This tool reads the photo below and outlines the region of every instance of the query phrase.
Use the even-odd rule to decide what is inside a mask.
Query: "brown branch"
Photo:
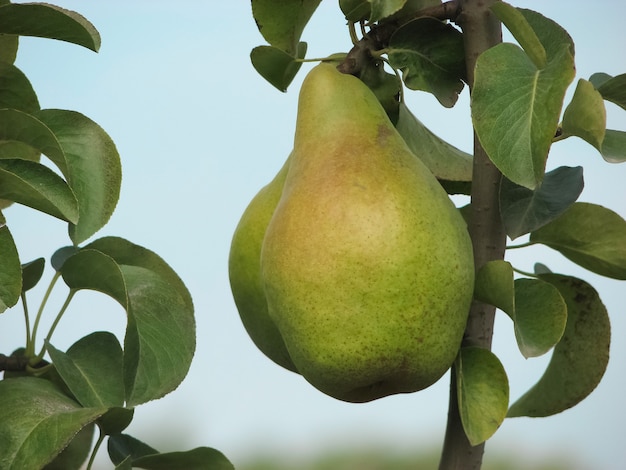
[[[487,262],[504,258],[506,235],[501,221],[499,207],[499,187],[502,176],[490,160],[474,134],[474,159],[471,198],[472,212],[468,226],[473,244],[476,271]],[[474,70],[477,58],[481,53],[502,41],[501,24],[489,8],[496,0],[460,0],[460,11],[456,20],[463,31],[468,81],[471,91],[474,80]],[[484,443],[476,446],[470,444],[464,431],[459,413],[457,394],[456,372],[453,366],[451,373],[448,421],[439,470],[477,470],[481,468],[484,449]],[[475,346],[490,349],[492,340],[495,307],[475,301],[471,307],[462,346]]]
[[[7,356],[3,354],[0,354],[0,371],[24,371],[28,364],[30,358],[23,356]]]

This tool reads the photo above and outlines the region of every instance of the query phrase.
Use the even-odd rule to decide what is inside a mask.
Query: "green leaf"
[[[540,280],[523,278],[514,280],[514,274],[512,266],[507,261],[496,260],[487,263],[481,267],[476,276],[475,287],[475,296],[477,300],[493,305],[504,312],[513,320],[516,339],[520,350],[524,357],[534,357],[544,354],[557,343],[562,336],[567,314],[566,307],[558,291],[549,284]]]
[[[578,136],[593,146],[600,151],[605,136],[606,124],[606,112],[603,99],[601,95],[594,87],[591,82],[581,79],[578,83],[572,100],[565,110],[563,117],[562,128],[562,133],[564,138],[571,136]]]
[[[509,388],[507,375],[502,365],[496,356],[488,350],[474,347],[461,348],[455,364],[457,381],[457,396],[462,424],[469,441],[474,446],[483,442],[493,435],[505,418],[509,399]]]
[[[0,61],[12,64],[15,60],[17,55],[17,51],[19,46],[19,36],[15,35],[10,35],[2,34],[0,37]]]
[[[282,50],[272,46],[259,46],[254,48],[251,52],[250,57],[253,65],[257,72],[271,84],[280,91],[285,92],[299,70],[302,64],[298,59],[303,59],[306,53],[307,43],[300,42],[297,48],[296,55],[293,56]]]
[[[132,406],[161,397],[175,389],[182,381],[188,372],[195,349],[195,325],[192,312],[187,308],[181,295],[173,289],[167,280],[150,270],[137,266],[121,265],[129,293],[129,318],[125,340],[125,379],[127,394],[127,403]]]
[[[376,22],[388,17],[399,11],[405,4],[408,0],[368,0],[371,4],[371,11],[369,19],[370,22]]]
[[[113,258],[95,249],[84,248],[79,251],[68,251],[67,256],[59,269],[66,284],[72,289],[88,289],[98,291],[108,295],[119,302],[126,309],[128,305],[128,298],[127,287],[120,266]]]
[[[475,282],[475,290],[474,294],[477,300],[490,304],[498,308],[507,314],[511,319],[515,320],[515,301],[514,274],[512,266],[509,262],[501,260],[495,260],[486,263],[477,271]]]
[[[59,374],[74,396],[84,407],[116,407],[124,405],[123,358],[123,353],[117,338],[109,332],[95,332],[75,342],[65,354],[47,342],[46,348]]]
[[[74,245],[62,247],[55,251],[51,257],[51,264],[53,268],[57,271],[61,271],[64,264],[67,259],[77,253],[81,249]]]
[[[126,459],[130,457],[131,461],[147,455],[158,454],[157,450],[129,435],[125,434],[111,435],[108,440],[107,448],[110,459],[116,465],[120,464]]]
[[[22,275],[19,257],[13,238],[7,226],[5,224],[4,218],[0,212],[0,314],[17,303],[20,297],[22,289]]]
[[[322,0],[301,0],[297,1],[283,0],[279,1],[273,0],[252,0],[252,10],[258,29],[269,44],[293,56],[297,56],[296,52],[300,49],[299,43],[304,28]]]
[[[109,435],[119,434],[129,426],[134,416],[134,409],[130,409],[121,407],[112,407],[103,415],[96,422],[102,434]]]
[[[53,5],[41,3],[32,3],[28,4],[8,4],[0,7],[0,33],[56,39],[80,45],[97,52],[101,41],[99,33],[89,21],[77,13]]]
[[[583,172],[582,167],[567,167],[563,166],[547,173],[538,188],[534,190],[515,184],[506,178],[502,179],[500,190],[500,211],[507,234],[512,240],[520,236],[535,230],[547,224],[559,216],[577,200],[584,187]]]
[[[163,396],[176,388],[187,374],[195,349],[195,324],[192,301],[189,293],[179,277],[162,259],[152,252],[120,238],[108,237],[95,241],[64,262],[61,269],[65,282],[73,289],[85,288],[102,291],[114,298],[127,310],[128,318],[124,347],[124,377],[127,405],[132,406]]]
[[[16,67],[10,63],[0,61],[0,108],[10,108],[29,113],[37,112],[40,108],[37,96],[28,78]]]
[[[22,293],[34,288],[42,277],[45,265],[45,258],[38,258],[30,262],[22,264]]]
[[[432,18],[424,17],[409,22],[398,28],[391,38],[387,50],[389,62],[392,67],[402,70],[405,84],[409,89],[426,91],[433,94],[444,107],[453,107],[464,85],[462,81],[465,76],[465,58],[462,34],[452,26]]]
[[[589,80],[600,93],[605,100],[612,102],[617,105],[626,110],[626,74],[623,74],[613,77],[607,74],[598,73],[591,76]]]
[[[572,40],[565,31],[555,23],[537,13],[526,10],[520,10],[535,32],[546,51],[547,59],[545,68],[538,68],[528,55],[516,45],[503,43],[489,49],[479,56],[476,66],[474,86],[471,97],[472,118],[475,129],[481,143],[492,161],[508,179],[532,190],[542,181],[548,152],[557,129],[565,91],[575,76]]]
[[[79,207],[74,193],[63,179],[47,167],[37,162],[18,159],[0,159],[0,198],[10,200],[27,206],[66,221],[77,222],[79,218]]]
[[[64,470],[81,468],[90,453],[94,435],[94,424],[89,424],[79,431],[77,435],[72,440],[68,446],[50,463],[45,466],[43,470]]]
[[[399,116],[396,128],[412,151],[429,169],[439,180],[467,182],[471,182],[473,162],[472,156],[460,150],[441,139],[425,127],[411,112],[404,103],[400,103]]]
[[[119,198],[122,174],[119,154],[112,139],[98,124],[78,112],[47,109],[35,114],[55,135],[64,153],[67,164],[66,177],[71,188],[78,199],[79,209],[78,223],[72,223],[69,228],[70,237],[75,244],[79,244],[90,237],[107,223],[115,208]]]
[[[516,8],[505,2],[495,2],[490,8],[508,29],[533,62],[537,68],[541,69],[545,67],[547,60],[547,56],[546,51],[534,30],[520,9]]]
[[[356,23],[360,21],[366,20],[370,16],[371,10],[371,5],[370,1],[366,0],[339,0],[340,9],[341,9],[345,16],[346,20]]]
[[[105,412],[106,408],[84,408],[61,392],[55,385],[48,380],[30,377],[19,377],[13,379],[0,381],[0,399],[3,405],[0,410],[0,468],[13,470],[41,468],[50,461],[65,448],[78,432]]]
[[[620,163],[626,161],[626,132],[607,129],[602,143],[601,152],[604,159],[610,163]]]
[[[616,213],[600,205],[579,202],[573,205],[562,215],[550,223],[531,233],[530,242],[543,244],[558,251],[573,262],[591,271],[603,276],[622,280],[626,279],[626,221]]]
[[[65,155],[55,135],[47,126],[34,116],[14,109],[0,109],[0,145],[0,158],[27,158],[27,154],[22,155],[24,147],[29,147],[32,154],[30,160],[36,159],[40,153],[45,154],[61,171],[67,179],[67,164]],[[16,155],[8,152],[16,150],[16,144],[21,153]]]
[[[199,470],[234,470],[234,466],[222,453],[215,449],[206,447],[202,447],[184,452],[172,452],[160,454],[147,455],[133,460],[133,466],[140,468],[151,470],[186,470],[190,469]]]
[[[521,278],[515,280],[515,334],[519,349],[525,358],[542,356],[558,343],[563,334],[567,319],[567,307],[558,290],[550,284],[541,280]]]
[[[567,304],[568,316],[566,329],[561,340],[555,348],[551,359],[544,374],[535,385],[512,405],[508,412],[508,417],[526,416],[535,417],[549,416],[563,411],[576,405],[593,391],[602,378],[609,359],[610,329],[608,314],[597,293],[590,285],[580,279],[556,274],[542,274],[541,279],[550,283],[557,288]]]

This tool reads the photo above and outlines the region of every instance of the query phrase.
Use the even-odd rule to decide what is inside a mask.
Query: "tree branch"
[[[7,356],[3,354],[0,354],[0,371],[24,371],[28,364],[30,358],[23,356]]]
[[[487,262],[504,258],[506,236],[501,220],[499,208],[499,187],[502,175],[489,159],[474,133],[474,159],[471,198],[472,211],[468,227],[472,239],[476,271]],[[501,24],[489,8],[496,0],[460,0],[460,10],[455,22],[463,29],[468,81],[471,90],[473,86],[476,60],[481,53],[502,41]],[[463,428],[458,408],[456,371],[453,366],[451,373],[449,412],[446,432],[439,470],[477,470],[481,468],[485,443],[471,447]],[[495,311],[495,307],[480,302],[474,301],[471,307],[462,346],[475,346],[491,349]]]
[[[371,52],[383,49],[387,46],[392,35],[399,27],[415,19],[422,17],[430,17],[442,20],[450,20],[454,21],[458,16],[460,9],[460,4],[458,0],[450,0],[450,1],[420,10],[409,16],[396,19],[388,20],[372,26],[368,33],[359,40],[348,53],[345,59],[337,68],[343,73],[349,74],[357,76],[367,63],[371,62],[372,56]]]

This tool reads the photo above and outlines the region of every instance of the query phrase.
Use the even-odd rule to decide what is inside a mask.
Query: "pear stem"
[[[474,159],[471,198],[472,211],[468,227],[472,239],[476,271],[488,261],[504,259],[506,236],[500,216],[499,205],[499,190],[501,174],[488,157],[474,134]],[[463,30],[468,81],[471,91],[474,79],[474,70],[477,58],[481,53],[502,41],[501,24],[489,8],[497,0],[459,0],[459,13],[455,21]],[[457,391],[456,372],[454,366],[451,371],[451,377],[448,418],[439,470],[477,470],[481,468],[484,449],[484,443],[474,446],[469,443],[460,418]],[[495,307],[475,300],[471,307],[462,347],[473,346],[491,349],[495,311]]]

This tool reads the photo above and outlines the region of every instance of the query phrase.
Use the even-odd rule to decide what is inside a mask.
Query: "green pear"
[[[322,63],[311,70],[303,82],[299,98],[294,146],[281,196],[265,232],[261,250],[260,269],[269,315],[278,329],[295,367],[312,385],[328,395],[348,402],[367,402],[387,395],[418,391],[434,383],[450,368],[460,347],[473,294],[474,274],[472,247],[464,220],[436,179],[415,154],[410,151],[371,90],[357,78],[340,73],[332,63]]]
[[[289,163],[289,157],[274,179],[257,193],[245,210],[234,232],[229,257],[229,276],[232,294],[244,327],[255,344],[264,354],[278,364],[295,372],[295,368],[279,332],[269,315],[260,273],[260,258],[261,248],[266,229],[281,195]]]

